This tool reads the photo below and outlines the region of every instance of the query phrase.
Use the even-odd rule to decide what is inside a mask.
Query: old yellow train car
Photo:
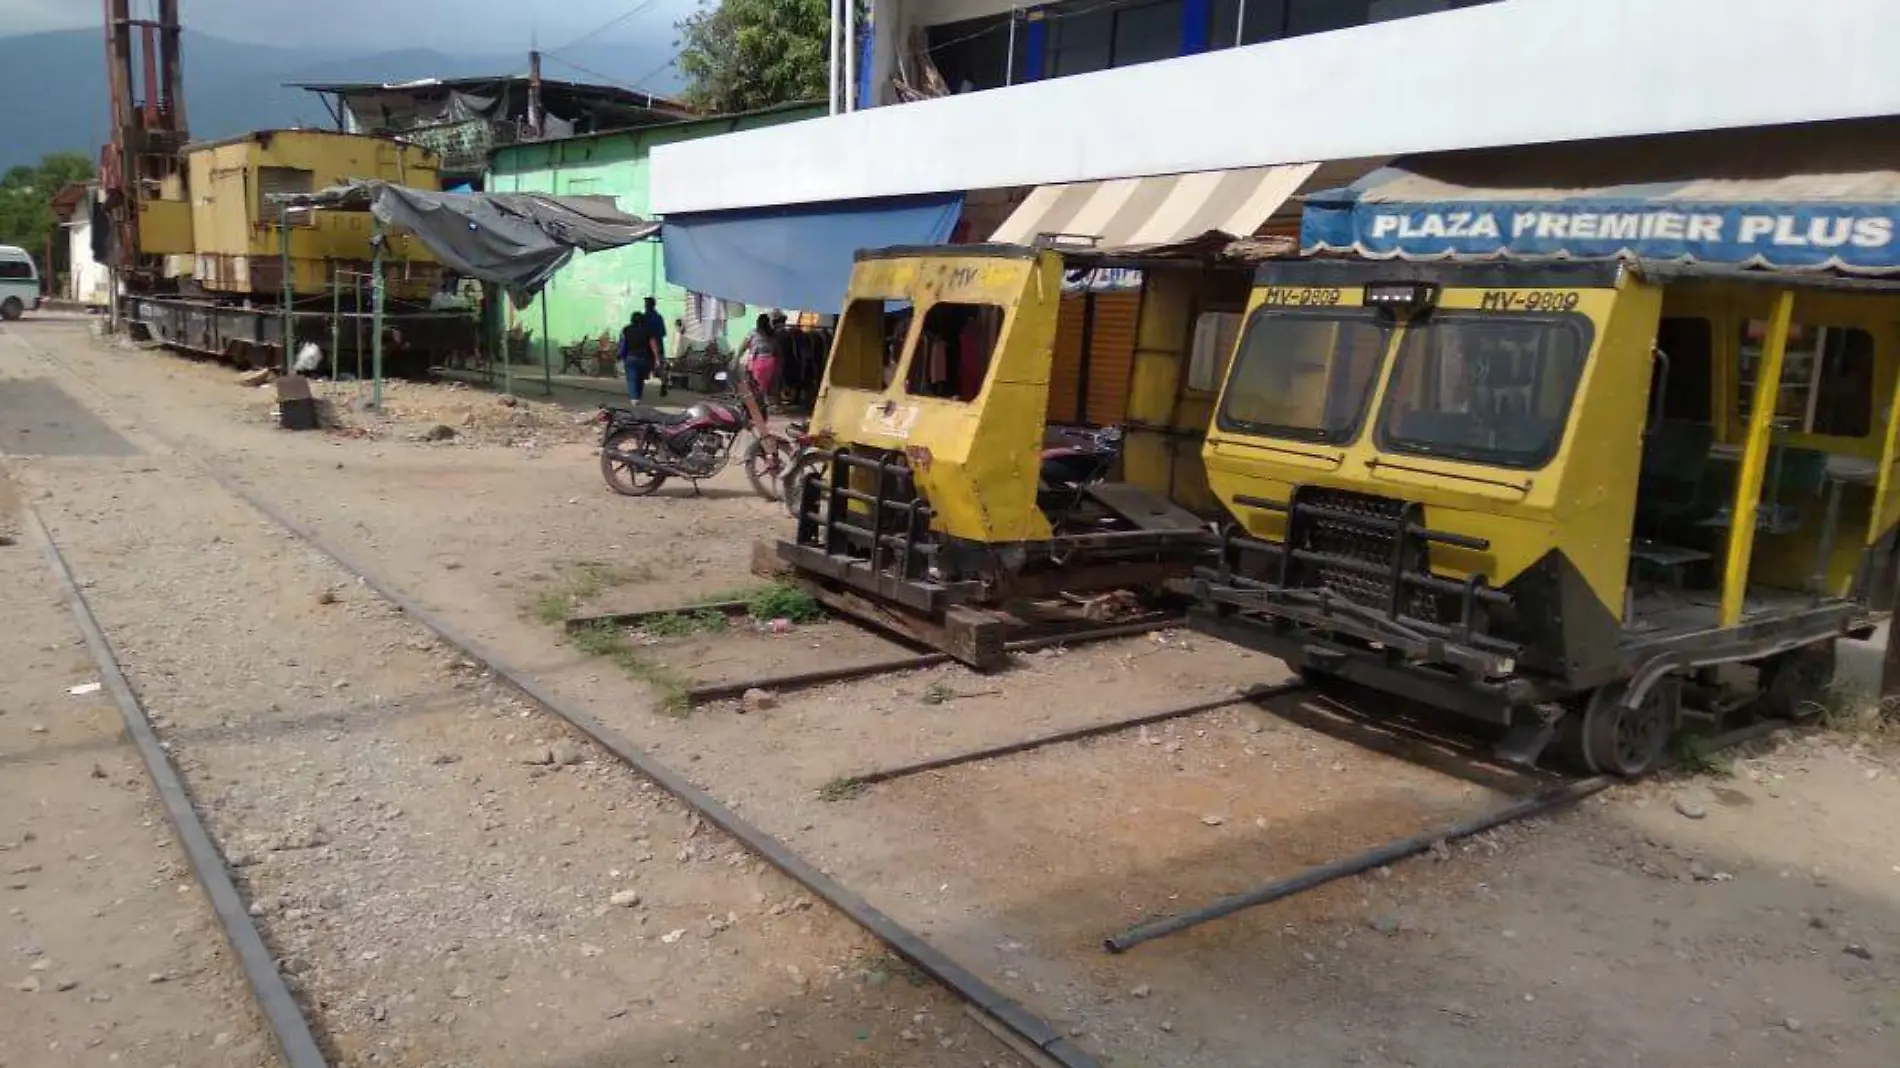
[[[1246,298],[1249,268],[1200,256],[1138,259],[1083,251],[999,245],[875,250],[859,254],[811,426],[829,461],[828,475],[804,485],[795,537],[776,543],[777,560],[805,576],[836,606],[913,632],[981,668],[998,666],[1000,645],[970,633],[1000,634],[993,609],[1014,598],[1154,585],[1185,575],[1210,552],[1215,503],[1201,471],[1199,445],[1219,378],[1213,359]],[[1098,301],[1088,288],[1104,272],[1120,272],[1116,293]],[[1097,449],[1114,455],[1108,466],[1079,475]],[[1081,455],[1063,444],[1080,440],[1097,443]]]
[[[314,130],[260,131],[186,150],[186,176],[192,223],[192,280],[196,289],[217,294],[281,294],[284,254],[280,209],[268,200],[272,195],[310,193],[357,179],[376,179],[429,190],[438,188],[437,157],[427,149],[387,139]],[[371,257],[372,220],[366,212],[294,211],[290,213],[291,292],[301,296],[328,294],[336,264],[365,270]],[[425,300],[439,282],[439,271],[423,245],[404,234],[390,237],[391,296]]]
[[[1686,716],[1719,717],[1745,704],[1784,717],[1822,709],[1828,700],[1838,639],[1867,637],[1893,604],[1900,497],[1900,186],[1891,167],[1817,165],[1808,147],[1781,145],[1718,182],[1654,181],[1641,158],[1629,182],[1592,188],[1572,170],[1534,187],[1450,182],[1428,162],[1366,183],[1307,216],[1305,244],[1320,257],[1262,266],[1204,453],[1213,488],[1235,518],[1219,564],[1200,575],[1196,628],[1284,658],[1314,680],[1348,679],[1495,727],[1500,757],[1531,763],[1555,740],[1588,770],[1634,776],[1656,767]],[[1659,165],[1678,177],[1721,159],[1713,152]],[[1799,159],[1815,172],[1760,174]]]
[[[274,197],[315,192],[357,180],[372,179],[432,191],[440,185],[435,153],[387,138],[311,130],[261,131],[185,149],[183,168],[161,184],[157,197],[140,202],[140,246],[147,254],[163,256],[162,284],[130,294],[127,314],[136,336],[245,365],[285,367],[300,347],[315,344],[331,368],[357,365],[372,347],[364,329],[374,257],[374,220],[365,210],[284,210]],[[443,272],[423,244],[408,234],[387,234],[383,266],[389,304],[384,347],[393,373],[418,373],[478,346],[476,323],[468,313],[432,310],[429,302],[442,286]],[[285,263],[293,308],[285,313]]]

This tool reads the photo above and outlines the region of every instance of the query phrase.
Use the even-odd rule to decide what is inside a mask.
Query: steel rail
[[[121,715],[127,735],[145,765],[163,809],[216,916],[288,1068],[328,1068],[327,1061],[299,1005],[284,980],[207,827],[199,817],[188,790],[127,679],[74,574],[42,520],[31,506],[24,506],[27,527],[58,579],[73,617],[91,653],[106,689],[111,693]]]
[[[1436,844],[1471,837],[1499,826],[1577,803],[1625,780],[1612,775],[1600,775],[1569,782],[1449,826],[1392,842],[1361,853],[1320,865],[1282,880],[1220,898],[1199,909],[1142,922],[1104,940],[1104,949],[1118,955],[1143,943],[1243,911],[1315,889],[1320,886],[1426,852]],[[1786,724],[1771,722],[1742,727],[1711,740],[1707,752],[1721,751],[1765,735]]]
[[[726,682],[705,684],[688,688],[685,693],[686,702],[691,707],[740,698],[749,690],[759,689],[778,694],[800,691],[831,683],[936,666],[953,661],[948,653],[932,652],[907,655],[852,665]],[[1180,625],[1182,621],[1177,616],[1127,624],[1111,625],[1045,635],[1005,643],[1004,651],[1012,653],[1028,652],[1059,645],[1076,645],[1130,636]]]
[[[1041,748],[1093,738],[1246,703],[1253,703],[1306,689],[1306,683],[1295,681],[1270,687],[1260,687],[1221,698],[1209,699],[1120,719],[1068,729],[1017,741],[902,765],[893,766],[844,777],[840,783],[849,786],[866,786],[988,759],[1011,756]]]

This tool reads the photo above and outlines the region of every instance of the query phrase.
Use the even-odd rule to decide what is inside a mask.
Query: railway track
[[[829,876],[782,841],[770,835],[580,707],[548,689],[528,673],[423,606],[344,551],[258,495],[211,461],[176,439],[147,425],[140,429],[191,465],[218,487],[336,564],[403,614],[592,741],[613,758],[668,793],[884,944],[890,951],[965,1002],[987,1028],[1029,1059],[1063,1068],[1099,1068],[1099,1062],[1046,1021]],[[224,860],[137,699],[50,532],[34,516],[33,524],[72,599],[71,607],[110,686],[192,864],[289,1068],[325,1068],[328,1064],[310,1024],[271,957]],[[12,335],[40,358],[108,401],[116,398],[112,391],[46,349]]]
[[[883,943],[891,951],[964,1001],[986,1027],[1037,1064],[1092,1068],[1097,1062],[1053,1027],[801,856],[611,728],[420,604],[313,530],[262,498],[207,458],[148,426],[142,431],[164,444],[227,493],[340,566],[405,615],[597,744],[604,751],[680,801]],[[220,853],[124,674],[73,573],[48,529],[29,508],[29,530],[61,582],[71,609],[154,783],[164,807],[246,977],[259,1007],[290,1068],[318,1068],[329,1063],[307,1017],[279,971]],[[1421,834],[1322,865],[1177,915],[1156,918],[1104,939],[1105,948],[1114,952],[1430,849],[1432,845],[1578,802],[1612,785],[1609,779],[1564,782],[1455,826]],[[898,767],[868,770],[849,778],[857,787],[1077,741],[1223,707],[1298,692],[1299,684],[1263,689]],[[774,683],[785,689],[929,665],[932,653],[835,673],[815,673],[737,684],[742,688]],[[1147,620],[1124,628],[1099,628],[1086,635],[1057,635],[1036,640],[1042,644],[1126,636],[1161,624]],[[113,392],[40,347],[32,346],[40,357],[109,400]],[[1758,732],[1741,732],[1717,743],[1738,744]],[[699,701],[732,696],[708,686]]]

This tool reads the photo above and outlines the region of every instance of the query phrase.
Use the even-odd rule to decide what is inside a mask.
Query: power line
[[[576,63],[570,60],[550,54],[543,59],[550,59],[562,65],[611,85],[650,97],[664,95],[634,83],[629,83]],[[669,66],[673,60],[668,60]]]
[[[578,46],[595,37],[612,29],[653,6],[657,0],[643,0],[629,10],[564,45],[545,54],[547,56],[557,56]]]

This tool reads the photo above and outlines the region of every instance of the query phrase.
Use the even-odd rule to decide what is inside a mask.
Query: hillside
[[[422,48],[360,54],[321,49],[270,47],[236,43],[186,30],[183,43],[188,121],[194,139],[213,139],[259,128],[330,124],[319,98],[282,83],[318,81],[388,81],[514,73],[526,70],[527,54],[453,56]],[[89,29],[0,38],[0,100],[9,101],[4,119],[0,119],[0,173],[14,165],[34,163],[48,151],[71,150],[96,158],[107,128],[107,99],[103,43],[99,31]],[[665,61],[665,46],[607,46],[574,49],[572,61],[627,82],[647,75]],[[585,81],[600,80],[551,62],[548,77]],[[674,88],[671,70],[652,80],[656,92]]]

